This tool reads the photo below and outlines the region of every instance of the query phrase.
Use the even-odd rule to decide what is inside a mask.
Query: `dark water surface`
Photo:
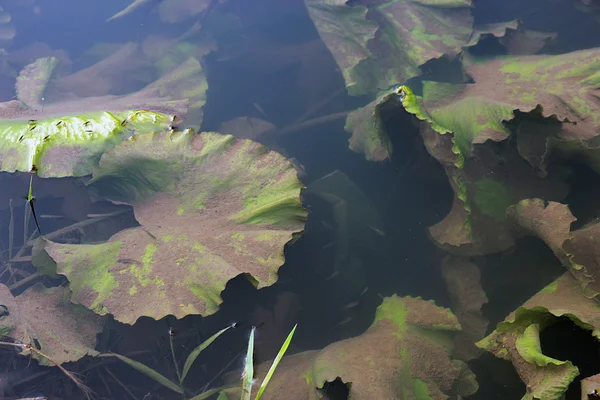
[[[206,27],[216,36],[214,50],[204,52],[200,60],[207,81],[206,104],[202,106],[201,131],[219,131],[223,123],[242,116],[265,120],[280,130],[255,139],[301,165],[299,179],[308,188],[301,198],[308,215],[302,236],[285,246],[285,260],[274,285],[257,290],[246,273],[227,281],[217,313],[207,316],[191,315],[178,319],[171,315],[158,320],[143,316],[133,324],[120,323],[108,314],[97,338],[96,351],[128,355],[176,381],[169,340],[170,331],[180,365],[191,350],[222,328],[236,322],[238,327],[229,331],[202,352],[185,381],[188,399],[203,389],[239,382],[251,327],[256,326],[255,365],[273,359],[291,328],[299,324],[287,355],[324,348],[337,341],[361,335],[372,325],[377,308],[386,296],[419,296],[442,307],[452,307],[452,301],[441,272],[441,264],[448,253],[434,243],[427,228],[440,222],[452,209],[453,191],[443,166],[429,154],[418,129],[404,114],[384,113],[383,124],[394,150],[392,158],[379,162],[366,160],[364,154],[349,150],[344,118],[335,115],[367,105],[377,96],[349,96],[337,62],[319,35],[302,0],[214,0],[215,11],[235,16],[237,27],[224,20]],[[68,76],[98,63],[120,45],[130,42],[158,48],[166,37],[173,42],[167,45],[175,49],[183,34],[191,47],[202,48],[206,41],[193,30],[195,23],[203,24],[204,12],[171,24],[160,20],[160,0],[150,0],[128,15],[109,23],[105,20],[130,4],[129,0],[38,0],[22,1],[0,0],[0,6],[10,13],[17,35],[0,43],[0,101],[15,100],[14,81],[19,70],[36,59],[53,55],[62,58],[58,76]],[[110,201],[86,185],[90,176],[44,179],[34,176],[35,211],[42,235],[117,211],[122,213],[82,227],[75,226],[51,238],[58,243],[87,244],[105,243],[116,232],[140,225],[131,206]],[[482,310],[489,323],[486,334],[490,334],[505,317],[566,270],[543,241],[530,236],[519,238],[511,249],[470,257],[481,272],[481,285],[489,300]],[[554,33],[558,36],[537,54],[559,54],[600,46],[600,12],[580,9],[583,3],[573,0],[498,1],[474,0],[473,14],[475,26],[521,19],[527,29]],[[23,222],[30,209],[26,200],[31,174],[1,172],[0,179],[0,281],[17,297],[39,282],[48,287],[68,288],[69,281],[64,275],[41,275],[31,263],[31,246],[25,246],[17,261],[13,258],[37,228],[33,218]],[[83,392],[54,365],[47,366],[9,346],[0,346],[0,400],[40,396],[55,399],[81,399]],[[87,356],[64,365],[101,399],[182,399],[179,395],[112,357]],[[588,332],[564,317],[540,334],[542,353],[560,360],[571,360],[585,377],[600,373],[600,347]],[[467,362],[479,382],[479,390],[468,399],[520,399],[526,389],[511,363],[486,353]],[[579,220],[572,230],[598,218],[599,175],[579,160],[569,159],[553,165],[550,175],[569,169],[567,205]],[[335,205],[310,190],[311,184],[336,171],[345,175],[355,189],[369,200],[359,204],[361,212],[346,219],[347,227],[340,228]],[[136,92],[160,77],[148,60],[134,66],[135,57],[114,62],[109,88],[93,89],[80,96],[122,94]],[[456,64],[436,59],[424,73],[453,80]],[[484,57],[502,56],[507,52],[491,39],[472,47],[472,54]],[[348,389],[339,381],[327,384],[322,396],[331,399],[348,399]],[[340,229],[362,239],[351,241],[349,251],[339,256]],[[372,212],[380,217],[381,226],[366,225],[361,218]],[[580,399],[578,377],[567,391],[567,399]],[[199,114],[198,110],[175,129],[194,125]],[[46,104],[62,101],[48,90]],[[412,78],[411,85],[420,94],[421,78]],[[26,309],[44,315],[45,307]],[[343,198],[348,204],[358,198]],[[385,3],[364,1],[356,4]]]

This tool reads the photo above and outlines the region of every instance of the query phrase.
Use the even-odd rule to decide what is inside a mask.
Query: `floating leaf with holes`
[[[283,247],[302,230],[306,214],[300,203],[301,184],[297,178],[293,165],[282,156],[254,142],[216,133],[193,134],[186,131],[148,134],[123,142],[103,155],[99,166],[94,172],[91,188],[109,199],[132,204],[139,227],[120,231],[106,243],[91,245],[69,245],[46,242],[45,251],[56,263],[55,271],[68,277],[73,294],[72,301],[82,304],[100,314],[111,313],[120,322],[133,323],[142,315],[158,319],[170,314],[180,318],[190,314],[209,315],[216,312],[221,301],[220,294],[228,281],[244,273],[258,288],[272,285],[277,279],[277,272],[284,260]]]
[[[384,299],[376,312],[375,320],[369,329],[360,336],[339,341],[329,345],[321,350],[308,351],[283,358],[262,397],[263,400],[284,398],[294,400],[323,397],[325,385],[339,379],[349,387],[349,398],[372,399],[394,399],[398,398],[441,399],[454,395],[467,396],[473,394],[478,388],[474,375],[463,362],[451,358],[453,334],[461,329],[456,317],[447,309],[436,306],[433,302],[411,297],[400,298],[395,295]],[[258,381],[267,374],[271,361],[257,365],[255,373]]]
[[[565,267],[579,283],[586,297],[591,298],[597,297],[600,293],[600,247],[598,243],[600,236],[600,223],[595,221],[575,230],[571,230],[570,225],[577,220],[566,205],[554,202],[546,202],[541,199],[525,199],[509,208],[507,212],[509,218],[527,234],[538,237],[546,243]]]
[[[418,106],[417,117],[424,121],[421,133],[429,152],[445,166],[456,196],[452,210],[445,219],[430,229],[434,241],[448,251],[461,255],[486,254],[503,250],[513,245],[514,239],[506,224],[505,213],[508,206],[528,197],[538,197],[559,202],[565,196],[564,177],[547,174],[543,165],[551,148],[583,153],[592,165],[596,159],[593,150],[589,150],[600,132],[600,121],[597,117],[600,103],[594,94],[598,87],[596,68],[600,63],[600,50],[585,50],[558,56],[524,56],[467,64],[467,71],[476,83],[458,85],[435,82],[424,82],[423,97],[415,97],[411,103]],[[516,140],[506,140],[514,137],[513,132],[517,133]],[[404,103],[412,96],[405,96]]]
[[[562,399],[569,385],[579,373],[578,369],[569,361],[556,360],[542,353],[540,345],[539,333],[562,318],[568,318],[576,325],[590,332],[596,338],[600,338],[600,316],[597,303],[593,300],[586,298],[578,283],[568,272],[543,289],[507,317],[504,322],[499,323],[495,331],[476,344],[498,357],[511,361],[522,380],[526,385],[527,391],[523,398],[525,400],[533,399],[554,400]]]
[[[76,361],[87,355],[95,355],[96,336],[102,329],[102,323],[100,317],[79,305],[72,304],[69,300],[69,289],[64,287],[46,288],[40,282],[14,298],[7,286],[0,285],[0,304],[6,308],[7,314],[0,316],[0,332],[21,343],[35,345],[35,341],[40,346],[39,350],[51,358],[59,364]],[[33,357],[37,359],[43,365],[54,365],[49,360],[32,352]]]

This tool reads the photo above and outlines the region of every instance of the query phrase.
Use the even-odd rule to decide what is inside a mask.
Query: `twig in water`
[[[281,129],[276,129],[263,133],[262,137],[275,136],[279,136],[291,133],[305,129],[314,126],[322,124],[339,119],[344,118],[351,112],[349,111],[343,111],[309,120],[296,124],[290,125]]]
[[[53,359],[36,348],[35,347],[25,343],[16,343],[6,342],[0,341],[0,345],[10,346],[19,348],[22,350],[28,350],[50,361],[62,371],[70,380],[74,382],[77,387],[81,390],[84,395],[86,399],[91,400],[92,390],[88,387],[78,378],[71,372],[70,372],[63,367]]]
[[[39,272],[36,272],[32,274],[19,281],[18,281],[12,285],[11,284],[8,288],[12,291],[36,279],[42,276]]]

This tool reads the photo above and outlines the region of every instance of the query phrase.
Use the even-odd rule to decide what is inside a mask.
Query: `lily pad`
[[[442,267],[442,274],[450,295],[453,310],[463,330],[456,335],[454,356],[464,361],[468,361],[478,357],[481,350],[475,347],[474,343],[482,339],[485,335],[489,321],[482,313],[482,306],[488,303],[488,299],[483,289],[480,281],[481,275],[478,266],[466,259],[455,257],[447,257],[444,261]]]
[[[59,364],[76,361],[87,355],[95,355],[96,336],[102,329],[101,318],[79,305],[75,305],[69,302],[69,289],[64,287],[46,288],[40,282],[14,298],[6,285],[0,284],[0,304],[6,308],[8,315],[0,316],[0,333],[24,344],[32,344],[36,340],[40,346],[39,350]],[[32,352],[33,357],[37,359],[43,365],[54,365],[49,360]]]
[[[498,43],[506,48],[507,55],[529,55],[534,54],[543,49],[548,43],[556,38],[557,34],[553,33],[534,31],[526,29],[521,21],[514,20],[506,22],[489,24],[475,28],[469,42],[469,46],[473,46],[480,42],[483,38],[492,37],[497,39]]]
[[[476,392],[478,388],[474,375],[463,362],[451,359],[449,355],[452,348],[452,334],[461,330],[457,319],[449,310],[436,306],[433,302],[411,297],[394,296],[385,298],[378,308],[372,326],[360,336],[343,340],[329,345],[321,350],[310,351],[284,357],[278,367],[264,394],[263,399],[278,399],[283,398],[294,400],[323,397],[325,384],[339,378],[349,389],[348,398],[367,399],[445,399],[452,395],[467,396]],[[270,365],[270,361],[256,367],[257,382],[261,382]]]
[[[352,95],[359,95],[377,92],[421,74],[420,67],[428,61],[445,55],[452,56],[458,54],[469,41],[472,29],[472,17],[470,11],[472,4],[470,0],[404,0],[380,1],[358,0],[354,1],[340,0],[305,0],[310,15],[322,39],[333,55],[344,77],[348,91]]]
[[[30,172],[34,170],[42,177],[88,176],[104,151],[134,134],[141,134],[165,128],[171,123],[171,117],[161,113],[143,110],[124,110],[113,112],[104,111],[84,113],[37,120],[9,119],[0,119],[0,170],[7,172]],[[0,116],[4,113],[0,109]]]
[[[26,66],[19,74],[17,78],[16,88],[17,98],[31,108],[38,110],[43,107],[40,102],[43,97],[46,87],[53,73],[59,62],[58,58],[54,57],[39,58],[34,62]]]
[[[600,257],[598,243],[600,236],[600,223],[594,222],[574,231],[570,231],[570,224],[576,220],[567,205],[553,202],[547,203],[540,199],[528,199],[520,202],[509,209],[508,213],[511,219],[528,234],[536,236],[543,240],[567,269],[577,280],[586,296],[591,298],[600,295]]]
[[[215,133],[196,134],[186,131],[148,134],[123,142],[103,155],[98,168],[94,171],[92,188],[109,199],[132,204],[140,227],[121,231],[104,244],[88,245],[68,245],[46,242],[45,251],[57,265],[41,265],[44,272],[55,270],[69,279],[73,302],[82,304],[100,314],[111,313],[120,322],[133,323],[142,315],[158,319],[170,314],[180,318],[190,314],[209,315],[216,312],[221,301],[220,294],[229,280],[244,273],[260,288],[271,285],[277,280],[277,271],[284,261],[283,247],[303,228],[306,212],[302,209],[299,196],[302,188],[293,165],[282,156],[257,143]]]
[[[543,289],[507,317],[504,322],[499,323],[495,331],[476,345],[501,358],[511,361],[522,380],[526,384],[527,392],[522,399],[558,400],[562,398],[569,385],[579,373],[578,369],[569,361],[556,360],[542,353],[540,346],[539,332],[557,321],[559,317],[569,318],[572,322],[584,329],[589,330],[594,337],[600,338],[600,316],[597,303],[593,300],[587,299],[578,283],[568,272]]]

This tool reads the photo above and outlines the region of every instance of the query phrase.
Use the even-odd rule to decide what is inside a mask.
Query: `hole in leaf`
[[[319,393],[325,396],[324,398],[330,400],[348,400],[352,382],[344,383],[338,376],[334,381],[330,382],[325,382],[322,389],[318,389]]]
[[[566,393],[566,400],[577,400],[581,398],[581,390],[580,383],[581,379],[600,373],[600,342],[591,335],[591,331],[582,328],[566,317],[557,318],[556,322],[545,329],[540,333],[540,337],[542,353],[550,357],[560,360],[568,360],[578,367],[580,373],[571,384]]]

